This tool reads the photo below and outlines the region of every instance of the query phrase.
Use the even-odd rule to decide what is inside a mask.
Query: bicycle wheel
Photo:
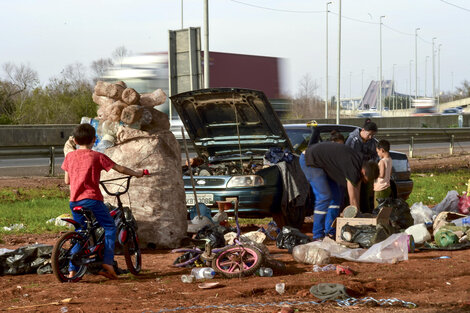
[[[253,246],[249,245],[239,245],[235,246],[229,246],[222,249],[214,258],[212,262],[212,268],[218,273],[228,278],[233,278],[243,276],[248,276],[254,274],[257,269],[261,266],[263,259],[261,252]]]
[[[126,243],[124,244],[123,249],[125,259],[128,270],[134,275],[138,275],[140,273],[141,269],[142,262],[141,253],[140,249],[138,245],[138,239],[137,234],[133,231],[129,231],[129,237]]]
[[[55,276],[60,282],[76,282],[80,280],[85,274],[87,269],[85,265],[80,265],[76,273],[73,277],[69,277],[69,266],[72,261],[74,255],[72,252],[72,247],[78,250],[85,246],[86,242],[84,238],[79,234],[75,232],[67,232],[56,242],[54,246],[52,251],[51,262],[52,269]],[[74,262],[76,258],[75,256]]]

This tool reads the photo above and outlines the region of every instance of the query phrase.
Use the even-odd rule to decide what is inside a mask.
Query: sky
[[[59,74],[67,65],[79,62],[88,67],[93,60],[110,57],[115,48],[122,46],[135,53],[168,51],[168,31],[189,27],[201,27],[203,37],[203,16],[204,0],[74,0],[0,0],[0,63],[27,64],[38,72],[42,83]],[[470,80],[470,62],[468,58],[470,50],[470,1],[464,0],[342,0],[341,41],[341,97],[361,97],[371,80],[378,80],[380,59],[380,16],[386,16],[382,20],[382,70],[384,79],[395,79],[397,92],[410,93],[410,60],[412,64],[411,94],[415,89],[415,29],[419,27],[417,44],[418,86],[419,94],[432,95],[432,41],[435,36],[435,84],[442,91],[451,91],[465,80]],[[284,91],[294,96],[298,93],[300,81],[307,75],[318,85],[316,92],[321,97],[325,96],[326,42],[326,0],[209,0],[209,50],[213,51],[278,57],[286,60],[287,67]],[[338,62],[338,22],[339,0],[331,0],[329,7],[328,47],[329,95],[336,94]]]

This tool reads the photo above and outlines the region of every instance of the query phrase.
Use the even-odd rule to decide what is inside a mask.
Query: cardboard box
[[[392,209],[391,207],[383,207],[379,212],[378,216],[371,218],[363,218],[359,217],[353,218],[342,218],[340,217],[336,219],[336,242],[341,243],[345,243],[341,238],[341,230],[344,225],[348,224],[352,226],[363,225],[389,224],[389,219]]]

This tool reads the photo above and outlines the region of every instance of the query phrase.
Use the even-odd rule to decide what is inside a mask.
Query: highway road
[[[9,159],[0,159],[0,176],[12,176],[16,177],[27,176],[47,176],[49,173],[49,158],[11,158]],[[413,157],[417,158],[422,157],[439,154],[442,155],[449,155],[449,143],[425,143],[423,144],[415,144],[414,146]],[[454,154],[466,153],[470,154],[470,142],[462,142],[454,144]],[[409,145],[405,144],[397,145],[391,147],[393,150],[405,153],[409,156]],[[63,161],[63,157],[55,159],[55,174],[61,174],[64,172],[59,168]],[[182,157],[183,162],[187,159],[184,153]]]

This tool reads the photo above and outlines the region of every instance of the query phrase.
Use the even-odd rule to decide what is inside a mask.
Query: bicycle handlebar
[[[130,184],[130,179],[134,176],[125,176],[121,177],[110,179],[100,181],[100,185],[101,185],[106,193],[111,196],[119,196],[126,193],[128,191]],[[105,183],[108,182],[120,180],[124,180],[122,179],[127,179],[126,187],[124,191],[119,191],[115,193],[111,193],[106,187]],[[143,175],[145,176],[150,175],[149,171],[146,169],[143,170]]]

